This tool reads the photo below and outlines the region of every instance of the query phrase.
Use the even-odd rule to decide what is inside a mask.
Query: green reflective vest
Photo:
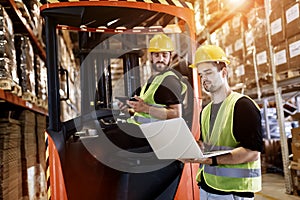
[[[228,192],[256,192],[261,190],[261,166],[260,159],[255,161],[242,164],[223,165],[221,164],[217,166],[204,165],[200,165],[197,175],[197,181],[200,182],[200,174],[203,173],[203,176],[207,185],[217,190]],[[236,92],[232,92],[224,101],[221,106],[216,117],[215,124],[212,129],[210,138],[206,136],[209,134],[210,122],[210,114],[212,102],[210,103],[203,109],[201,117],[201,124],[202,136],[204,144],[212,145],[214,150],[229,149],[236,148],[239,144],[236,140],[233,134],[233,116],[235,103],[239,99],[244,96]]]
[[[167,70],[167,71],[163,73],[156,76],[151,83],[148,89],[146,91],[147,83],[145,83],[141,90],[140,95],[140,99],[141,97],[144,101],[146,103],[149,105],[159,107],[164,107],[167,105],[161,104],[157,104],[154,99],[154,96],[156,91],[163,81],[167,76],[175,76],[180,80],[178,76],[172,71],[171,70]],[[127,120],[130,123],[140,124],[152,122],[160,120],[155,118],[149,114],[148,113],[144,113],[134,112],[136,113],[132,117]],[[187,85],[181,81],[182,89],[181,95],[182,94],[183,95],[185,93],[187,89]]]

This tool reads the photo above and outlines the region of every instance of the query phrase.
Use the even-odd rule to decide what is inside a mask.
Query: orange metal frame
[[[153,11],[161,12],[172,15],[178,17],[183,20],[187,23],[189,28],[191,41],[195,41],[195,29],[194,14],[192,10],[186,7],[178,7],[170,5],[159,4],[155,3],[137,2],[115,1],[110,1],[94,0],[92,1],[64,2],[58,3],[52,3],[46,4],[40,7],[40,10],[55,8],[65,7],[90,6],[95,6],[120,7],[142,9]],[[49,155],[50,179],[51,199],[57,200],[62,200],[67,199],[67,196],[59,157],[58,152],[53,141],[49,135]],[[180,200],[184,199],[187,200],[199,199],[199,190],[195,179],[198,168],[198,164],[186,163],[184,167],[182,175],[176,195],[174,200]],[[199,120],[199,113],[201,109],[201,90],[199,82],[199,77],[196,69],[193,69],[194,104],[193,121],[192,128],[192,132],[195,138],[198,139],[200,135]],[[194,49],[193,50],[194,53],[196,46],[192,45]]]

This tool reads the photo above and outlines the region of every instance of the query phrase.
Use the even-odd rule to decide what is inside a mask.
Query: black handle
[[[61,76],[65,74],[66,76],[67,91],[65,92],[67,92],[67,96],[64,98],[60,98],[60,101],[65,101],[69,99],[69,78],[68,71],[66,69],[62,68],[59,69]]]

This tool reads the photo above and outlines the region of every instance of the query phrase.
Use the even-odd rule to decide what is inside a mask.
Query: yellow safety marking
[[[48,2],[53,3],[60,3],[60,1],[56,0],[48,0]]]
[[[165,0],[158,0],[161,4],[168,5],[170,4]]]
[[[172,0],[173,3],[178,7],[183,7],[183,5],[177,0]]]
[[[154,3],[150,0],[144,0],[144,2],[149,3]]]
[[[50,176],[50,167],[48,167],[46,173],[47,181]]]
[[[48,146],[47,148],[46,146],[46,161],[49,156]]]
[[[189,2],[185,2],[185,3],[188,7],[189,8],[193,10],[194,8],[193,9],[193,4]]]
[[[50,186],[47,192],[48,198],[48,200],[51,199],[51,191]]]
[[[46,165],[47,163],[46,169],[46,173],[47,189],[47,194],[48,200],[52,199],[51,198],[51,196],[50,183],[47,181],[50,181],[50,173],[49,158],[49,144],[48,137],[47,133],[45,133],[45,137],[46,151],[45,150],[46,158]]]

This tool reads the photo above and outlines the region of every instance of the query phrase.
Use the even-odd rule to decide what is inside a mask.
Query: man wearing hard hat
[[[167,35],[163,34],[157,34],[150,40],[149,44],[148,51],[151,55],[151,59],[152,67],[153,74],[147,82],[141,89],[139,92],[139,96],[133,96],[138,101],[128,101],[128,105],[132,108],[134,112],[133,116],[129,122],[133,122],[138,124],[147,123],[159,120],[171,119],[172,118],[181,117],[182,113],[182,104],[187,85],[180,80],[180,74],[174,70],[170,69],[169,65],[171,64],[172,53],[174,50],[173,42]]]
[[[229,149],[232,149],[231,153],[211,158],[196,160],[193,162],[199,162],[200,166],[197,176],[197,180],[200,187],[200,199],[220,199],[224,200],[229,199],[254,199],[254,193],[261,190],[261,173],[260,154],[263,145],[262,136],[261,118],[260,111],[255,102],[248,97],[231,90],[227,80],[228,72],[228,66],[230,62],[224,52],[220,47],[213,45],[203,45],[198,48],[196,52],[193,67],[196,67],[201,78],[203,89],[211,95],[211,102],[203,108],[200,114],[201,136],[200,145],[205,151]]]

